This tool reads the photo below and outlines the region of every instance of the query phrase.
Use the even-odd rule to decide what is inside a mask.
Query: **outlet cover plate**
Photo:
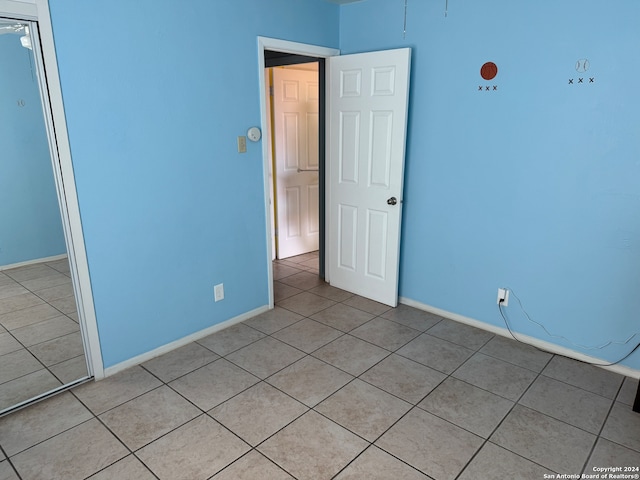
[[[497,303],[499,305],[506,307],[508,306],[509,294],[509,290],[505,288],[498,288]],[[502,302],[500,301],[503,300]]]
[[[224,286],[222,282],[221,284],[215,285],[214,288],[214,298],[215,302],[217,302],[224,299]]]

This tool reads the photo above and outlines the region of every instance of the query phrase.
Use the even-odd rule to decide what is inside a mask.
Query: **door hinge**
[[[272,98],[274,95],[274,87],[275,86],[271,85],[269,87],[269,94]]]

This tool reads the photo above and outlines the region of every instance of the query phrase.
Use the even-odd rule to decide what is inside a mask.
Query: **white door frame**
[[[269,131],[269,120],[266,105],[267,100],[265,90],[266,86],[265,71],[264,51],[269,50],[320,58],[332,57],[341,54],[338,49],[306,44],[258,36],[258,63],[261,121],[261,127],[263,132]],[[272,232],[270,220],[270,196],[269,175],[270,167],[269,162],[270,158],[268,141],[262,141],[263,170],[265,202],[266,245],[265,255],[268,271],[268,282],[269,308],[273,308],[274,304],[273,290],[272,247]],[[325,223],[325,238],[328,238],[329,222]],[[325,269],[326,280],[328,281],[328,270]],[[328,245],[325,241],[325,251],[328,251]],[[330,258],[326,254],[324,258]]]
[[[37,47],[38,42],[34,41],[34,56],[42,99],[44,118],[47,134],[66,243],[72,281],[78,310],[79,321],[83,338],[89,376],[99,379],[104,378],[104,369],[103,365],[87,259],[74,175],[58,70],[48,0],[24,0],[20,1],[0,0],[0,15],[25,21],[38,22],[34,36],[39,34],[42,47],[42,55]]]

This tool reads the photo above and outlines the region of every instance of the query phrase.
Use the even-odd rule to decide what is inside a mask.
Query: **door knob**
[[[392,205],[396,205],[397,203],[397,201],[396,197],[392,197],[387,200],[387,204]]]

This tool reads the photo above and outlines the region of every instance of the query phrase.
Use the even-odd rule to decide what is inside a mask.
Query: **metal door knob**
[[[397,201],[396,197],[392,197],[387,200],[387,204],[392,205],[396,205],[397,203]]]

